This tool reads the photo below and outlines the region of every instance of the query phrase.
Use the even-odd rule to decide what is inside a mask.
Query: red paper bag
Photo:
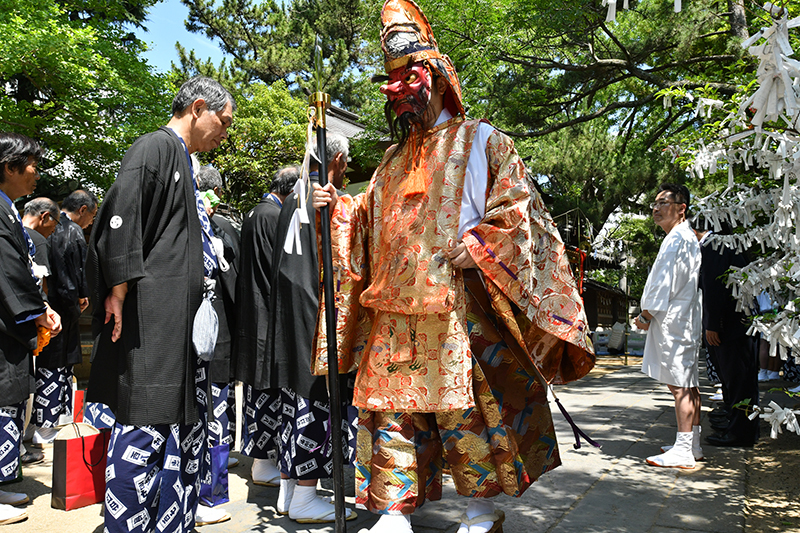
[[[64,429],[74,429],[74,436],[70,435],[62,437],[61,432],[53,443],[53,461],[51,506],[58,509],[71,510],[104,501],[106,456],[111,431],[106,430],[100,431],[86,424],[72,424]]]
[[[84,405],[85,391],[83,390],[77,389],[73,391],[73,422],[83,422]]]

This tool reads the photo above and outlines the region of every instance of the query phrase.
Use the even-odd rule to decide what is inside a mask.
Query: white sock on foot
[[[296,485],[289,508],[289,517],[294,520],[306,520],[310,519],[335,521],[335,505],[316,494],[316,486],[306,486]],[[351,516],[352,510],[345,507],[345,514],[346,518]]]
[[[288,514],[293,497],[294,492],[297,484],[297,480],[291,479],[280,479],[280,489],[278,499],[276,505],[277,512],[281,514]]]
[[[201,503],[197,507],[195,515],[195,526],[201,526],[219,523],[230,520],[231,516],[225,509],[217,507],[212,507],[206,506]]]
[[[0,504],[0,525],[4,524],[8,524],[24,520],[27,516],[26,510],[18,508],[5,504]]]
[[[274,462],[269,459],[254,459],[251,471],[253,482],[260,485],[271,485],[278,486],[280,479],[280,471]]]
[[[692,432],[679,432],[674,446],[666,452],[656,456],[647,457],[647,463],[655,466],[685,468],[694,468],[696,465],[692,450]]]
[[[53,442],[59,430],[58,428],[54,427],[46,428],[42,428],[37,426],[34,432],[32,440],[33,444],[48,444]]]
[[[495,508],[494,503],[490,500],[482,498],[475,498],[470,500],[465,513],[468,519],[472,519],[479,516],[493,513]],[[493,527],[494,521],[491,520],[467,526],[462,523],[457,533],[486,533]]]
[[[410,515],[381,515],[377,523],[369,530],[363,529],[358,533],[413,533],[411,526],[411,519]]]

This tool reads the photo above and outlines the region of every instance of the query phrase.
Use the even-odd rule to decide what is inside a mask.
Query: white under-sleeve
[[[458,236],[461,240],[465,231],[474,227],[482,220],[485,214],[488,177],[488,162],[486,152],[488,140],[494,129],[489,123],[480,122],[472,146],[468,160],[461,205]]]

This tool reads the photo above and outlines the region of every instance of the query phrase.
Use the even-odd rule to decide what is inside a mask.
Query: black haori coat
[[[31,273],[27,243],[17,218],[5,200],[0,197],[0,270],[0,407],[12,405],[27,399],[33,388],[31,353],[36,346],[37,329],[33,319],[17,325],[16,320],[41,312],[45,306],[41,292]]]
[[[270,385],[264,374],[264,361],[268,324],[268,307],[271,293],[273,248],[283,243],[276,243],[276,230],[281,208],[272,198],[264,198],[250,211],[244,217],[241,235],[241,252],[237,285],[237,331],[234,341],[234,351],[236,355],[235,378],[258,389],[268,389]]]
[[[98,213],[90,240],[86,271],[94,310],[93,323],[94,344],[88,399],[109,405],[120,423],[129,425],[192,424],[199,420],[195,396],[195,377],[196,357],[191,341],[192,323],[203,296],[203,258],[201,233],[189,163],[180,140],[168,127],[138,138],[125,155],[116,181],[109,190]],[[112,286],[128,282],[129,290],[123,306],[122,338],[115,343],[110,340],[114,319],[104,326],[104,302]]]
[[[215,293],[216,297],[213,304],[219,320],[219,331],[213,359],[209,366],[211,381],[224,386],[233,380],[232,354],[233,336],[236,330],[236,285],[239,267],[240,243],[240,234],[228,220],[220,215],[215,215],[210,221],[215,236],[222,239],[224,248],[224,258],[228,265],[228,270],[223,270],[221,264],[218,273]]]
[[[293,192],[286,198],[278,221],[277,236],[278,243],[273,253],[273,286],[270,298],[270,311],[264,369],[262,374],[271,387],[288,387],[304,398],[328,400],[326,377],[311,375],[311,356],[319,309],[320,273],[318,258],[315,212],[309,200],[306,207],[311,224],[302,224],[300,232],[302,255],[297,254],[296,248],[292,254],[284,252],[284,245],[292,217],[298,204],[296,196]],[[314,184],[319,181],[315,172],[309,177]]]
[[[80,335],[77,326],[81,313],[79,299],[88,297],[88,288],[86,283],[84,266],[86,258],[87,246],[82,228],[62,212],[59,223],[48,239],[49,245],[49,262],[50,274],[47,279],[48,299],[52,308],[60,315],[63,329],[62,334],[54,338],[37,358],[37,367],[53,369],[82,363],[81,342],[68,343],[66,335]]]

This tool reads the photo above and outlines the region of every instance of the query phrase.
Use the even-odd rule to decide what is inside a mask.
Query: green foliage
[[[555,202],[551,208],[554,213],[562,213],[578,207],[591,222],[596,234],[610,215],[618,206],[627,212],[637,212],[651,199],[643,192],[656,187],[661,182],[683,180],[679,167],[670,164],[660,152],[624,148],[624,139],[610,132],[611,124],[600,120],[592,122],[580,124],[554,132],[545,139],[538,141],[524,139],[516,144],[521,153],[530,153],[530,158],[526,160],[526,166],[533,174],[547,177],[546,192],[553,196]]]
[[[0,78],[5,90],[0,93],[0,128],[28,135],[40,141],[47,150],[45,171],[48,176],[42,183],[54,188],[51,193],[59,194],[63,188],[74,188],[80,182],[106,189],[113,181],[119,161],[134,139],[167,121],[171,99],[165,79],[155,74],[140,57],[143,46],[124,31],[123,22],[135,22],[137,9],[152,5],[152,0],[125,3],[113,1],[81,3],[79,11],[69,11],[77,2],[57,2],[53,0],[32,0],[24,2],[0,0]],[[45,192],[40,184],[38,194]]]
[[[86,22],[93,20],[101,20],[108,23],[123,24],[130,24],[140,28],[144,28],[143,23],[149,8],[161,0],[119,0],[112,2],[105,0],[57,0],[56,4],[62,7],[72,21],[80,20]]]
[[[201,155],[201,160],[207,164],[213,164],[221,173],[226,183],[224,200],[243,212],[256,204],[264,193],[268,192],[272,177],[277,170],[287,165],[300,164],[303,158],[307,119],[306,115],[307,103],[291,95],[283,81],[276,81],[271,86],[257,81],[233,92],[238,108],[234,115],[234,125],[229,130],[229,139],[216,150]]]
[[[303,92],[321,90],[330,94],[335,104],[358,113],[360,122],[367,126],[366,134],[351,140],[351,156],[355,164],[365,168],[377,165],[383,152],[379,144],[387,135],[383,108],[385,99],[368,77],[383,66],[378,44],[380,3],[376,12],[370,10],[371,1],[295,0],[291,2],[267,2],[258,4],[250,0],[235,1],[181,0],[191,9],[187,27],[191,31],[200,32],[217,41],[228,57],[219,65],[199,59],[193,51],[187,53],[178,43],[179,65],[173,65],[173,73],[184,79],[199,73],[219,80],[228,87],[245,87],[254,80],[269,84],[281,79],[292,93],[304,101]],[[316,77],[315,52],[317,38],[321,47],[321,75]],[[235,179],[238,174],[230,167]]]
[[[231,57],[230,66],[239,71],[249,80],[259,80],[268,84],[281,79],[292,89],[317,90],[313,83],[315,41],[317,36],[321,37],[323,64],[321,80],[322,89],[345,107],[354,107],[358,105],[353,92],[353,84],[363,83],[365,77],[353,74],[363,73],[368,64],[362,63],[369,55],[369,46],[361,37],[364,21],[361,2],[357,0],[296,0],[289,2],[278,2],[271,0],[260,3],[253,0],[181,0],[190,9],[187,30],[200,33],[219,42],[223,51]]]
[[[388,140],[389,136],[388,127],[384,112],[384,107],[387,99],[379,92],[377,84],[369,82],[358,84],[353,82],[353,95],[360,101],[359,114],[359,122],[365,126],[365,131],[357,137],[350,140],[350,157],[362,168],[373,168],[378,166],[386,148],[389,144]]]
[[[671,4],[662,0],[643,0],[635,3],[632,10],[619,12],[616,23],[604,23],[606,11],[596,0],[582,0],[566,3],[559,0],[500,0],[420,0],[423,10],[433,15],[431,21],[442,49],[454,59],[464,84],[471,88],[465,99],[477,114],[485,116],[517,135],[538,137],[560,128],[606,116],[619,123],[632,119],[640,135],[646,136],[651,144],[659,135],[659,127],[669,129],[670,118],[659,106],[654,93],[669,86],[695,87],[715,82],[721,91],[735,92],[720,71],[743,56],[734,44],[727,17],[723,14],[729,6],[714,0],[700,0],[684,6],[682,13],[673,13]]]
[[[598,227],[617,206],[626,211],[640,211],[661,181],[686,182],[685,174],[664,150],[688,132],[699,131],[702,123],[695,115],[695,107],[685,98],[687,90],[708,87],[709,93],[730,96],[738,91],[736,82],[755,66],[738,45],[754,15],[746,15],[744,27],[729,14],[729,3],[737,14],[745,15],[740,1],[699,0],[684,4],[681,13],[674,13],[671,1],[643,0],[631,3],[631,10],[618,11],[616,22],[605,23],[606,9],[597,0],[418,0],[429,17],[440,46],[452,58],[458,70],[469,115],[489,118],[494,125],[518,139],[517,147],[533,174],[548,176],[556,201],[553,213],[579,207]],[[666,92],[673,94],[674,106],[663,105]]]
[[[613,241],[622,241],[623,250],[628,262],[623,270],[600,270],[591,272],[591,277],[617,287],[623,275],[627,278],[628,295],[632,298],[640,299],[650,268],[655,260],[664,235],[662,230],[655,226],[651,218],[624,216],[620,221],[618,226],[609,234],[609,239]]]
[[[616,208],[640,213],[661,181],[686,182],[686,162],[664,151],[687,136],[702,134],[702,124],[686,91],[705,91],[706,97],[731,97],[755,65],[738,45],[750,26],[761,27],[757,12],[744,10],[743,1],[696,0],[683,6],[681,13],[673,13],[671,1],[643,0],[631,2],[631,10],[618,12],[617,22],[605,23],[606,10],[598,0],[417,0],[431,22],[441,50],[453,59],[459,74],[469,116],[489,118],[495,126],[517,138],[517,147],[533,175],[548,177],[549,191],[556,199],[554,214],[579,206],[597,230]],[[368,133],[352,143],[353,158],[363,166],[376,164],[383,151],[375,146],[387,136],[382,97],[366,75],[382,71],[382,55],[379,46],[381,0],[295,0],[288,2],[241,0],[182,0],[192,11],[186,27],[217,40],[231,60],[217,68],[217,77],[231,79],[235,84],[283,79],[294,92],[310,86],[315,35],[322,36],[324,64],[323,87],[337,104],[358,114]],[[209,71],[214,67],[184,54],[181,67]],[[723,182],[724,173],[713,180],[689,185],[704,194]],[[664,105],[666,96],[674,105]]]

